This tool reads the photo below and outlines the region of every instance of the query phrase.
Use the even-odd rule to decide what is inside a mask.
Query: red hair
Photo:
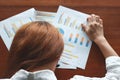
[[[11,76],[17,71],[20,69],[24,69],[29,71],[30,70],[38,66],[41,66],[51,62],[59,58],[63,50],[64,46],[63,40],[60,33],[59,33],[55,27],[47,22],[37,21],[36,22],[32,22],[24,25],[18,30],[13,40],[10,50],[8,66],[7,74]]]

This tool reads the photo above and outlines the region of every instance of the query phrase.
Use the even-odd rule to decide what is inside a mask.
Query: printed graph
[[[23,23],[22,20],[16,21],[15,23],[11,22],[12,23],[3,24],[3,29],[7,35],[9,39],[10,38],[13,38],[18,29],[24,24],[32,21],[32,18],[29,18],[26,20],[27,21]]]
[[[68,41],[72,43],[72,44],[76,44],[80,45],[78,46],[89,47],[90,43],[90,40],[85,38],[85,37],[81,35],[81,37],[77,32],[76,34],[70,33],[69,36]]]
[[[82,28],[80,24],[77,19],[73,19],[71,16],[67,15],[64,13],[63,13],[59,15],[58,24],[61,24],[67,27],[69,27],[77,30],[81,30],[82,32]]]
[[[92,43],[87,36],[83,30],[81,26],[82,23],[85,23],[86,25],[86,20],[89,15],[88,15],[84,13],[73,10],[62,6],[60,6],[58,10],[55,18],[53,24],[57,27],[59,32],[63,35],[64,45],[64,50],[62,55],[59,61],[60,67],[60,68],[75,69],[77,67],[84,69],[85,69],[85,67],[87,60],[88,56],[91,46]]]

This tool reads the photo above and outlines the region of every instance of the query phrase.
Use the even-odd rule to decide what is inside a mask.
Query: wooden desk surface
[[[13,0],[0,0],[0,20],[2,20],[9,17],[21,12],[28,9],[32,7],[36,8],[37,10],[46,11],[51,11],[56,12],[59,5],[63,5],[70,8],[83,12],[90,14],[94,13],[95,14],[100,15],[101,17],[104,21],[104,27],[105,35],[107,39],[109,42],[119,55],[120,55],[120,0],[106,0],[102,1],[92,0],[56,0],[49,1],[49,0]],[[56,69],[56,71],[55,72],[58,79],[59,80],[66,80],[73,76],[73,75],[77,74],[87,76],[89,76],[94,77],[92,76],[100,77],[104,76],[105,72],[105,65],[104,58],[100,51],[98,47],[93,43],[88,60],[87,65],[85,70],[80,69],[72,70],[60,69]],[[2,78],[5,70],[6,68],[6,62],[8,54],[8,53],[7,49],[3,42],[1,38],[0,39],[0,78]]]

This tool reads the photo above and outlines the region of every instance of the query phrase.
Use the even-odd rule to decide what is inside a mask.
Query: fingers
[[[103,20],[101,19],[99,19],[99,22],[102,26],[103,24]]]
[[[92,18],[90,17],[88,17],[87,20],[88,23],[92,22]]]
[[[95,15],[97,16],[95,16],[96,22],[99,22],[100,20],[100,16]]]
[[[87,32],[91,31],[92,33],[95,29],[96,31],[96,27],[98,30],[99,27],[103,27],[103,22],[101,18],[100,17],[100,16],[92,14],[91,16],[87,18],[87,25],[81,24],[83,31],[87,33]]]
[[[102,26],[103,22],[101,18],[100,17],[100,16],[93,14],[91,16],[87,18],[87,22],[89,23],[96,22],[101,24]]]
[[[87,21],[90,23],[96,21],[96,16],[98,18],[99,17],[93,14],[91,16],[87,18]],[[97,19],[97,20],[98,20],[99,19]]]
[[[94,14],[92,14],[91,17],[91,19],[93,22],[96,21],[96,17],[98,17]]]
[[[87,31],[87,27],[83,24],[81,24],[83,31],[86,32]]]

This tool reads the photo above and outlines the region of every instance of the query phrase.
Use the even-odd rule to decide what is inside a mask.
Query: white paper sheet
[[[34,13],[35,9],[33,8],[30,9],[25,11],[21,13],[11,17],[0,22],[0,35],[3,40],[5,44],[8,49],[9,50],[14,36],[17,30],[24,24],[35,20],[35,14]]]
[[[64,47],[64,51],[61,57],[59,62],[60,66],[60,68],[66,68],[75,69],[73,68],[78,67],[84,69],[85,69],[85,68],[87,61],[89,53],[92,43],[88,37],[82,29],[81,27],[81,23],[86,23],[86,20],[89,15],[73,10],[62,6],[60,6],[58,10],[55,18],[53,22],[53,26],[54,25],[58,28],[59,32],[63,35],[64,43],[65,43]],[[70,65],[70,66],[66,66],[66,64],[69,65]],[[73,67],[69,67],[71,66],[75,66]]]
[[[55,12],[51,12],[39,11],[35,11],[35,17],[36,21],[46,21],[50,23],[52,23],[55,17],[56,13]]]

